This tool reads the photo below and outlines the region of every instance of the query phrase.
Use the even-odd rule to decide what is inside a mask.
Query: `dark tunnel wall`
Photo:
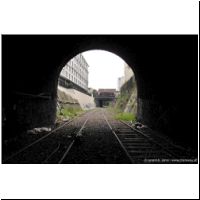
[[[137,119],[155,129],[161,130],[166,133],[171,137],[192,147],[197,147],[197,78],[198,52],[197,35],[2,35],[2,101],[3,113],[6,117],[6,126],[9,131],[3,131],[3,134],[14,134],[28,128],[43,126],[53,125],[55,121],[56,103],[57,81],[60,71],[67,61],[79,53],[87,50],[98,49],[106,50],[115,53],[127,62],[134,71],[137,83],[138,91],[138,110]],[[23,94],[28,94],[44,96],[47,98],[39,98],[35,96],[27,96]]]

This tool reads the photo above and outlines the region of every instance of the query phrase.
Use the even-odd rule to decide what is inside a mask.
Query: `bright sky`
[[[89,80],[88,87],[90,87],[98,90],[100,88],[116,88],[117,90],[118,85],[117,81],[119,77],[124,76],[124,62],[121,58],[114,54],[107,51],[97,50],[90,50],[92,51],[87,51],[83,53],[82,54],[86,60],[89,65]]]

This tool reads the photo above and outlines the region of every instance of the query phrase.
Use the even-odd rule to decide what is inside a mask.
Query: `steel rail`
[[[61,164],[68,154],[72,147],[76,139],[77,135],[82,134],[81,133],[83,129],[84,129],[86,124],[89,119],[90,118],[87,118],[81,127],[78,132],[75,133],[76,135],[75,137],[70,144],[67,149],[64,153],[61,158],[58,162],[58,164]]]
[[[97,110],[90,110],[85,113],[83,113],[75,117],[69,121],[66,122],[60,126],[50,132],[44,136],[38,139],[24,147],[19,150],[8,157],[4,160],[3,159],[3,163],[5,163],[11,159],[12,158],[18,155],[26,150],[32,146],[36,144],[49,136],[56,131],[62,128],[63,127],[68,125],[76,119],[87,113],[91,112],[95,112]]]
[[[42,163],[44,164],[48,163],[47,162],[53,155],[54,154],[58,151],[60,147],[60,142],[57,147],[50,153]]]
[[[164,147],[162,147],[164,146],[160,144],[153,139],[151,138],[141,131],[136,129],[130,125],[125,122],[121,120],[119,120],[119,121],[127,126],[133,130],[139,133],[146,138],[151,142],[155,144],[161,148],[163,150],[171,157],[177,157],[177,155],[172,152],[168,149]],[[172,145],[171,143],[170,145]]]
[[[177,149],[179,149],[183,151],[185,151],[185,147],[184,149],[183,147],[176,144],[173,144],[172,141],[170,141],[166,138],[160,135],[156,134],[155,136],[161,140],[163,141],[167,141],[165,142],[169,144],[172,146]],[[132,127],[132,129],[141,133],[141,134],[145,134],[145,133],[139,130],[128,124],[124,121],[122,120],[118,120],[120,121],[126,125],[130,127]],[[152,129],[148,127],[151,131],[152,131]]]
[[[68,125],[76,119],[77,118],[75,118],[71,120],[66,122],[60,126],[50,132],[42,137],[29,144],[21,149],[14,153],[3,161],[3,163],[7,162],[7,161],[23,152],[32,146],[36,144],[49,136],[53,133],[62,128],[63,127]]]
[[[107,124],[116,138],[121,147],[125,153],[126,155],[129,159],[132,164],[134,163],[133,159],[132,158],[128,152],[119,138],[116,133],[113,129],[109,122],[108,121],[105,115],[103,114],[105,113],[102,113],[105,120]]]

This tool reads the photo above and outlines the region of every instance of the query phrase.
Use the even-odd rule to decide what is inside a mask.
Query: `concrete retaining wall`
[[[83,110],[86,110],[95,108],[95,105],[94,98],[78,91],[74,89],[67,89],[61,86],[58,86],[58,88],[59,90],[64,92],[68,95],[72,97],[74,99],[78,100],[78,102]]]

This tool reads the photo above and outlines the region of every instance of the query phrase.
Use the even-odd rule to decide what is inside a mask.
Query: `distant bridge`
[[[101,89],[97,92],[99,93],[95,96],[95,102],[97,107],[102,107],[107,106],[110,104],[108,103],[115,102],[116,98],[115,90],[111,89]]]
[[[96,106],[99,107],[101,107],[108,106],[110,102],[115,102],[116,97],[101,96],[96,96],[98,97],[95,97]]]

